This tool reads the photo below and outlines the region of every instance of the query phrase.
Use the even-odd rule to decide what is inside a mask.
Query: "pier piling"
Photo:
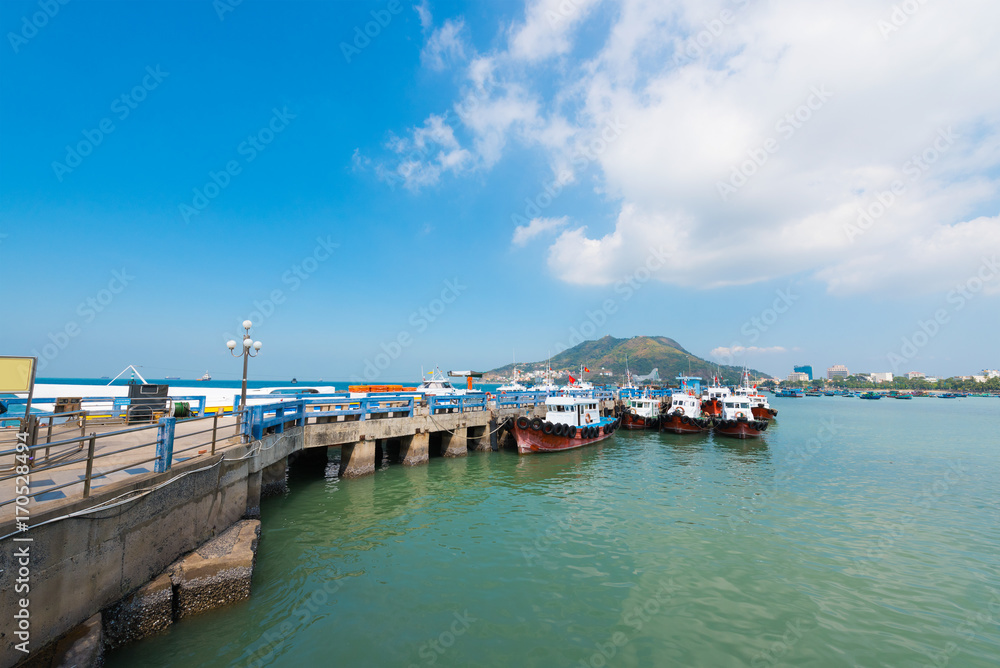
[[[429,459],[429,432],[424,431],[400,439],[400,455],[403,465],[409,466],[413,466],[427,463]]]
[[[376,440],[362,440],[341,446],[341,459],[339,475],[342,478],[358,477],[375,473],[375,462]]]
[[[442,432],[442,455],[445,457],[463,457],[468,455],[468,428],[464,427],[455,428],[454,433]]]

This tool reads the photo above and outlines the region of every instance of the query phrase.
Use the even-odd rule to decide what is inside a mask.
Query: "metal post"
[[[217,432],[219,412],[217,411],[215,412],[213,420],[212,437],[211,454],[214,455],[216,446],[217,436]]]
[[[33,448],[37,445],[38,440],[39,422],[39,418],[32,414],[28,419],[29,445],[31,448],[31,455],[29,459],[29,465],[34,466],[36,454],[37,451]]]
[[[50,448],[48,444],[52,443],[51,442],[52,428],[53,420],[53,416],[48,416],[48,423],[46,441],[47,446],[45,450],[45,460],[48,461],[50,453]]]
[[[240,407],[241,411],[239,420],[243,420],[243,412],[246,407],[247,379],[249,352],[249,347],[244,344],[243,347],[243,367],[242,382]],[[244,334],[244,341],[251,338],[248,334]]]
[[[93,432],[89,440],[86,473],[84,483],[84,490],[83,494],[84,498],[89,497],[91,488],[94,456],[96,447],[96,433]]]
[[[171,469],[173,450],[176,418],[168,417],[158,419],[158,425],[156,451],[157,459],[155,466],[155,472],[161,473]]]

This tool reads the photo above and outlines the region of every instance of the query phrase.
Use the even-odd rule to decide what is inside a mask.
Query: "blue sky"
[[[410,2],[74,2],[3,2],[0,12],[0,268],[7,305],[0,326],[0,354],[40,354],[42,376],[113,375],[129,363],[169,375],[238,376],[224,343],[249,316],[265,350],[251,371],[256,377],[348,379],[415,379],[423,367],[489,369],[511,360],[538,360],[583,336],[667,335],[701,357],[750,365],[784,378],[794,363],[950,376],[1000,366],[998,167],[1000,160],[1000,59],[990,41],[1000,10],[990,2],[928,3],[910,14],[895,14],[892,3],[848,2],[822,8],[787,2],[664,2],[579,0],[480,3]]]

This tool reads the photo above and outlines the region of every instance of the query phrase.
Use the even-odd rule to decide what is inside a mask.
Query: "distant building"
[[[812,380],[811,376],[807,373],[798,371],[796,366],[796,371],[789,374],[786,380],[788,382],[797,382],[802,381],[804,382]]]
[[[804,365],[802,366],[794,366],[793,368],[794,372],[807,374],[809,381],[813,380],[813,369],[811,365]]]
[[[842,378],[847,378],[850,374],[848,368],[844,365],[837,364],[832,366],[827,369],[827,379]]]
[[[936,383],[940,380],[939,379],[935,377],[925,377],[924,380],[925,380],[929,383]]]
[[[870,374],[873,382],[877,383],[886,382],[892,382],[894,378],[893,373],[889,372],[878,372]]]
[[[987,380],[987,376],[983,375],[973,375],[972,378],[975,382],[981,383],[985,383]]]
[[[1000,377],[1000,370],[992,369],[994,370],[987,369],[983,369],[982,374],[987,378]]]
[[[925,374],[922,372],[910,371],[906,375],[909,380],[917,379],[921,379],[925,378]]]

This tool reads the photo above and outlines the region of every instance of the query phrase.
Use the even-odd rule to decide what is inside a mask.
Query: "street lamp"
[[[240,414],[237,425],[241,424],[244,411],[246,407],[247,379],[248,359],[257,356],[262,346],[261,341],[254,341],[248,332],[252,326],[251,321],[246,320],[241,324],[246,331],[243,336],[242,344],[242,348],[239,353],[236,352],[237,342],[233,340],[227,341],[227,346],[234,357],[243,357],[242,389],[241,391]]]

